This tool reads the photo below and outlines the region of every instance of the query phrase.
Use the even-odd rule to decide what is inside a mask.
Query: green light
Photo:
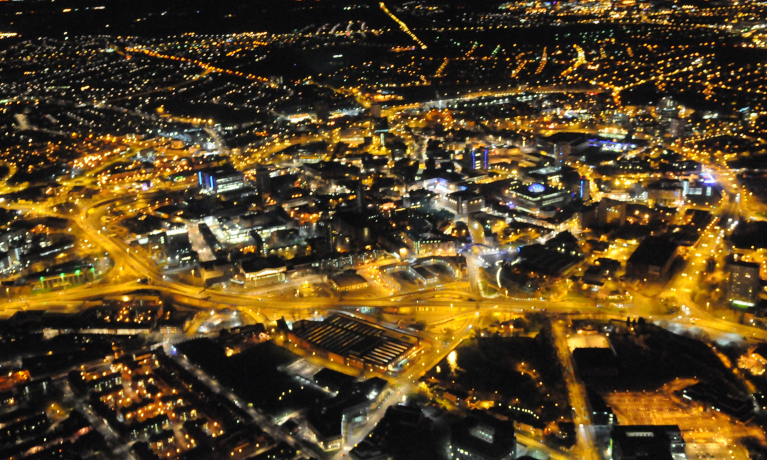
[[[40,278],[41,283],[42,282],[44,281],[44,277],[42,275]]]
[[[91,267],[90,270],[91,272],[95,272],[95,268],[93,267]]]
[[[742,301],[740,300],[732,300],[731,302],[735,305],[739,307],[753,307],[755,304],[751,302]]]
[[[76,275],[80,275],[81,271],[79,269],[75,271],[75,273]]]
[[[65,274],[63,273],[61,273],[60,276],[62,278],[64,278]]]

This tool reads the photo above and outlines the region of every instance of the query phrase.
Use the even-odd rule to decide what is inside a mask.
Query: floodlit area
[[[571,351],[577,348],[609,348],[610,345],[607,337],[602,334],[572,334],[567,339],[567,343],[570,350]]]
[[[753,436],[760,440],[764,436],[762,431],[752,426],[746,426],[715,410],[694,404],[669,393],[667,387],[665,391],[631,392],[616,392],[605,395],[604,399],[611,406],[620,425],[678,425],[686,442],[687,455],[690,459],[719,458],[729,458],[730,451],[734,450],[741,455],[735,458],[742,458],[743,449],[738,443],[739,439]]]

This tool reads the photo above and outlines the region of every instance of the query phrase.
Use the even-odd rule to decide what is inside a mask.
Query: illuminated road
[[[286,136],[282,138],[268,141],[266,142],[254,152],[249,152],[247,158],[234,158],[234,163],[237,168],[243,171],[249,167],[262,163],[264,159],[273,155],[291,146],[322,141],[326,138],[322,135],[311,135],[297,136],[293,135],[289,137]]]
[[[427,49],[427,46],[409,29],[407,25],[393,14],[388,9],[382,1],[379,5],[381,10],[385,13],[398,24],[402,31],[406,33],[412,39],[423,49]]]
[[[552,323],[552,331],[558,356],[564,372],[564,376],[568,389],[570,404],[573,409],[573,421],[576,425],[578,445],[578,449],[583,459],[596,460],[600,459],[590,428],[591,422],[585,387],[578,381],[572,361],[570,351],[566,337],[566,331],[563,321],[557,321]]]
[[[511,96],[516,96],[525,93],[535,93],[539,94],[560,93],[564,94],[573,93],[601,93],[609,91],[604,87],[600,86],[576,87],[540,86],[542,87],[524,87],[504,88],[500,87],[483,89],[471,90],[465,93],[449,97],[446,95],[438,101],[418,102],[387,107],[382,112],[386,117],[394,116],[401,112],[406,110],[425,109],[441,106],[448,105],[452,103],[469,101],[482,98],[497,98]]]
[[[375,298],[346,298],[342,301],[334,297],[295,298],[291,295],[267,297],[270,293],[291,291],[299,281],[253,289],[246,293],[214,291],[184,284],[166,275],[150,260],[120,239],[111,237],[103,229],[101,219],[109,205],[147,202],[169,191],[187,189],[188,185],[175,185],[137,196],[126,190],[119,195],[103,198],[83,207],[74,219],[74,223],[88,240],[102,248],[114,262],[114,267],[103,279],[61,291],[35,294],[19,298],[11,298],[2,303],[6,314],[27,309],[44,309],[61,306],[69,310],[76,308],[86,299],[126,293],[139,288],[147,287],[175,296],[178,302],[202,308],[238,308],[256,318],[262,317],[274,319],[284,316],[309,316],[317,311],[363,307],[384,307],[388,312],[402,308],[409,318],[417,316],[428,324],[459,323],[455,333],[446,341],[434,340],[414,364],[393,377],[395,392],[366,424],[353,430],[352,444],[359,441],[384,415],[386,407],[401,401],[401,397],[414,391],[420,377],[449,354],[472,330],[478,317],[492,311],[521,313],[544,310],[551,313],[591,317],[597,319],[624,319],[628,314],[648,316],[657,300],[638,297],[631,309],[609,309],[595,307],[591,300],[577,301],[504,298],[488,299],[483,297],[480,272],[473,255],[469,255],[469,291],[463,289],[465,281],[442,286],[436,291],[411,292]],[[686,269],[668,284],[668,291],[684,309],[682,315],[653,315],[651,319],[671,321],[686,325],[694,325],[712,333],[735,333],[747,338],[767,340],[767,331],[721,319],[694,302],[691,296],[706,262],[711,257],[718,258],[725,232],[713,224],[704,230],[696,247],[692,249]],[[520,442],[544,451],[554,459],[579,458],[594,460],[600,458],[589,426],[590,420],[584,387],[577,382],[562,324],[555,321],[554,333],[556,349],[564,370],[579,436],[576,458],[541,445],[540,440],[519,435]],[[278,139],[265,144],[248,158],[241,159],[238,167],[245,168],[292,145],[323,140],[322,135]],[[748,200],[747,205],[730,200],[716,211],[716,216],[730,215],[737,216],[744,210],[757,205]],[[12,203],[8,207],[42,215],[56,215],[43,204]],[[730,194],[739,193],[728,172],[715,170],[714,175]],[[476,240],[481,240],[477,222],[468,225]],[[464,100],[497,93],[478,93],[459,97]],[[141,278],[147,278],[147,285],[138,283]]]

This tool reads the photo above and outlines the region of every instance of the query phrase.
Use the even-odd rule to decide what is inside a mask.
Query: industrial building
[[[355,273],[342,272],[338,274],[329,276],[328,280],[331,286],[337,291],[343,292],[363,289],[369,286],[365,278]]]
[[[301,320],[293,324],[292,330],[288,332],[288,341],[337,363],[342,363],[354,368],[384,372],[395,368],[398,363],[410,356],[419,348],[419,339],[414,336],[392,330],[342,314],[336,314],[322,321]]]

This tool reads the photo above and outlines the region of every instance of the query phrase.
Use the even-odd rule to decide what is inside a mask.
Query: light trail
[[[571,73],[575,70],[582,65],[587,63],[587,62],[583,48],[576,44],[574,46],[577,52],[577,56],[576,60],[573,65],[565,70],[561,75],[565,76]]]
[[[406,24],[390,12],[383,2],[380,3],[380,8],[397,23],[403,31],[407,34],[417,43],[418,43],[421,48],[425,50],[427,47],[419,38],[412,33]]]
[[[548,58],[547,55],[547,47],[544,47],[544,48],[540,63],[537,69],[536,68],[535,74],[540,74],[543,70],[546,64]]]
[[[510,76],[511,78],[515,78],[519,73],[526,65],[529,62],[524,60],[520,62],[520,63],[512,72]]]
[[[444,61],[438,69],[434,76],[435,77],[441,77],[443,74],[444,70],[448,64],[449,63],[449,59],[445,57]]]
[[[197,60],[158,53],[145,48],[133,47],[135,48],[127,48],[126,51],[131,52],[140,52],[152,57],[153,57],[191,63],[200,67],[207,71],[243,77],[251,80],[255,80],[261,82],[269,82],[268,78],[258,76],[250,74],[245,74],[238,71],[234,71],[213,66],[205,62]]]

